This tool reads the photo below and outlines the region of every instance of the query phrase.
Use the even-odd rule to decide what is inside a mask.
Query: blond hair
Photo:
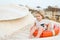
[[[43,16],[44,12],[42,11],[35,11],[34,14],[40,14],[44,20],[44,14]]]

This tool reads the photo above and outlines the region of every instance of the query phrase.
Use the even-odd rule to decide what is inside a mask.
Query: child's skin
[[[35,14],[36,19],[39,21],[43,20],[42,19],[42,16],[41,15],[37,13],[38,14]]]

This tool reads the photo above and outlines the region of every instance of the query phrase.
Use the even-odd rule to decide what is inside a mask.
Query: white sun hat
[[[9,35],[10,35],[18,30],[19,30],[27,26],[27,25],[31,25],[27,27],[31,27],[34,23],[34,18],[27,8],[26,7],[13,4],[10,5],[4,5],[0,6],[0,39],[1,37],[4,38]]]
[[[4,5],[6,6],[0,6],[0,20],[10,20],[23,17],[27,15],[29,12],[27,8],[25,7],[23,7],[18,5],[14,6],[16,5],[6,5],[8,6]]]

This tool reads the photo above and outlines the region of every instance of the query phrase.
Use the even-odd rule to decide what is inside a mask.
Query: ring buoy
[[[47,37],[49,37],[53,36],[53,35],[52,31],[48,30],[44,30],[46,31],[43,31],[41,35],[40,34],[39,38]],[[54,27],[55,35],[58,35],[59,33],[59,27],[54,26],[56,27]],[[34,37],[36,37],[38,33],[38,32],[37,28],[33,34]]]

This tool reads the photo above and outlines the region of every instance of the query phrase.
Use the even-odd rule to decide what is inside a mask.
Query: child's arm
[[[51,30],[54,36],[55,34],[54,27],[52,23],[48,24],[48,29],[46,30]]]
[[[31,27],[30,32],[30,38],[33,38],[33,34],[37,28],[35,22],[34,25]]]
[[[38,38],[39,38],[42,33],[44,30],[45,29],[41,26],[42,27],[39,27],[37,36],[35,37]]]

